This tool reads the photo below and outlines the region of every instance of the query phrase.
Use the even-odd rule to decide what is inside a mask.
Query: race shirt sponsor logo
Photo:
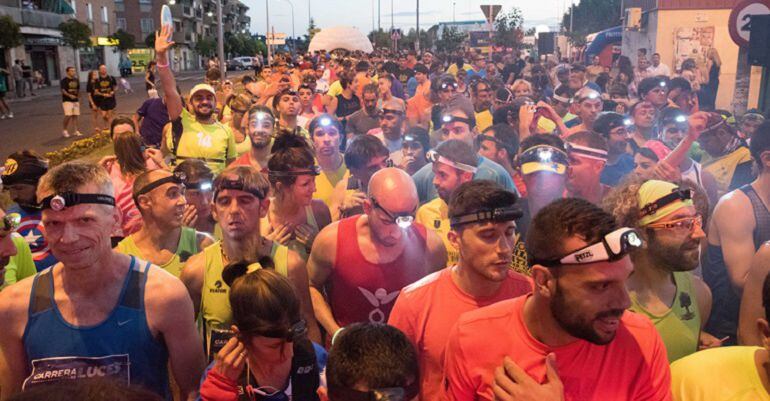
[[[32,372],[24,381],[22,389],[25,390],[33,386],[69,380],[78,380],[110,378],[126,385],[130,385],[130,359],[128,353],[99,357],[57,357],[31,360]]]

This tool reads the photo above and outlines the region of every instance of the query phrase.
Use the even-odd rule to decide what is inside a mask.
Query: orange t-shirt
[[[406,115],[409,120],[411,124],[417,124],[421,122],[420,118],[429,116],[428,109],[433,105],[427,96],[424,96],[418,93],[406,102]]]
[[[671,401],[670,374],[665,347],[653,324],[646,317],[626,311],[623,315],[614,340],[606,345],[597,345],[584,340],[579,340],[560,347],[550,347],[534,339],[523,322],[523,309],[529,295],[498,303],[464,314],[450,333],[445,352],[446,399],[453,401],[493,400],[494,369],[502,365],[504,357],[508,356],[534,379],[540,383],[545,381],[545,357],[551,352],[555,353],[558,372],[563,383],[566,401]]]
[[[437,400],[440,393],[443,375],[442,356],[451,329],[462,314],[499,301],[516,297],[531,292],[532,288],[529,279],[523,275],[510,271],[508,276],[494,296],[485,298],[475,298],[464,292],[456,285],[452,277],[452,271],[456,266],[432,274],[404,288],[394,304],[388,323],[404,332],[417,349],[421,376],[421,401]]]

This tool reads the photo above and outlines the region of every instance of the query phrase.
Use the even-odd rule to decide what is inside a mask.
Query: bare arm
[[[205,268],[205,257],[202,251],[188,259],[179,278],[187,289],[193,304],[194,318],[197,317],[200,312],[201,300],[201,294],[203,285]]]
[[[444,269],[447,264],[447,254],[446,247],[441,238],[437,235],[435,231],[430,230],[426,230],[427,237],[426,238],[426,244],[429,255],[429,266],[427,266],[427,274],[432,273]]]
[[[317,200],[313,200],[312,207],[315,219],[319,229],[320,230],[330,224],[332,220],[331,214],[329,209],[323,201]]]
[[[199,380],[205,367],[205,359],[200,337],[197,332],[193,310],[193,304],[183,284],[168,275],[160,274],[159,268],[153,266],[149,273],[145,297],[148,325],[152,331],[165,341],[168,351],[172,374],[184,397],[188,400],[194,400],[197,396]]]
[[[307,264],[310,282],[311,285],[310,290],[315,316],[318,321],[330,335],[334,334],[340,327],[335,320],[330,307],[323,294],[325,284],[332,272],[334,261],[334,255],[336,248],[337,224],[335,223],[323,229],[316,238],[315,243]]]
[[[169,121],[173,121],[179,118],[182,114],[183,108],[181,97],[176,88],[176,82],[172,71],[168,66],[169,63],[167,51],[174,43],[172,39],[172,32],[167,25],[162,25],[160,33],[156,33],[155,49],[156,53],[156,59],[158,66],[158,73],[160,80],[162,89],[165,96],[165,101],[169,117]]]
[[[713,245],[715,238],[721,247],[729,278],[734,289],[739,295],[741,294],[751,265],[751,260],[755,252],[752,234],[756,224],[751,213],[746,213],[751,207],[748,199],[741,191],[734,191],[722,198],[715,208],[714,215],[709,230],[709,243]]]
[[[712,297],[711,290],[703,280],[697,276],[693,276],[693,286],[695,289],[699,311],[701,319],[701,329],[703,329],[708,321],[712,307]]]
[[[761,318],[765,318],[765,312],[762,300],[763,296],[762,291],[765,279],[770,271],[770,243],[765,243],[760,248],[752,260],[751,267],[748,274],[742,297],[739,316],[738,335],[738,341],[740,345],[753,346],[762,346],[762,337],[757,327],[757,320]]]
[[[0,319],[5,322],[3,328],[0,332],[0,400],[6,400],[16,393],[20,392],[28,364],[23,345],[22,337],[27,321],[27,315],[32,279],[27,279],[6,288],[0,294]]]
[[[321,344],[321,333],[315,318],[309,287],[309,280],[305,262],[300,255],[289,249],[288,262],[288,277],[294,286],[301,304],[301,312],[306,322],[308,329],[308,337],[314,342]]]

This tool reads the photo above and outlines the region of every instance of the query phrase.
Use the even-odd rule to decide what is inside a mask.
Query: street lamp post
[[[267,58],[264,64],[262,64],[266,66],[270,64],[272,50],[271,39],[270,40],[271,35],[270,31],[269,14],[269,0],[265,0],[266,6],[266,29],[265,38],[267,50]]]
[[[226,77],[226,66],[224,54],[223,28],[222,17],[222,0],[213,0],[216,2],[217,10],[217,17],[218,53],[220,68],[223,77]]]
[[[419,0],[416,0],[416,35],[415,50],[418,54],[420,51],[420,5]]]
[[[291,9],[292,21],[292,51],[296,51],[295,36],[295,27],[294,12],[293,3],[289,0],[284,0],[290,5]]]

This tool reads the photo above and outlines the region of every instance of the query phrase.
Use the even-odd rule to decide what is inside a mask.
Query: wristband
[[[335,341],[338,336],[344,329],[344,327],[341,327],[334,333],[331,340],[331,344],[334,345]]]
[[[169,67],[169,63],[168,62],[164,64],[161,63],[156,60],[156,67],[161,68],[167,68]]]

